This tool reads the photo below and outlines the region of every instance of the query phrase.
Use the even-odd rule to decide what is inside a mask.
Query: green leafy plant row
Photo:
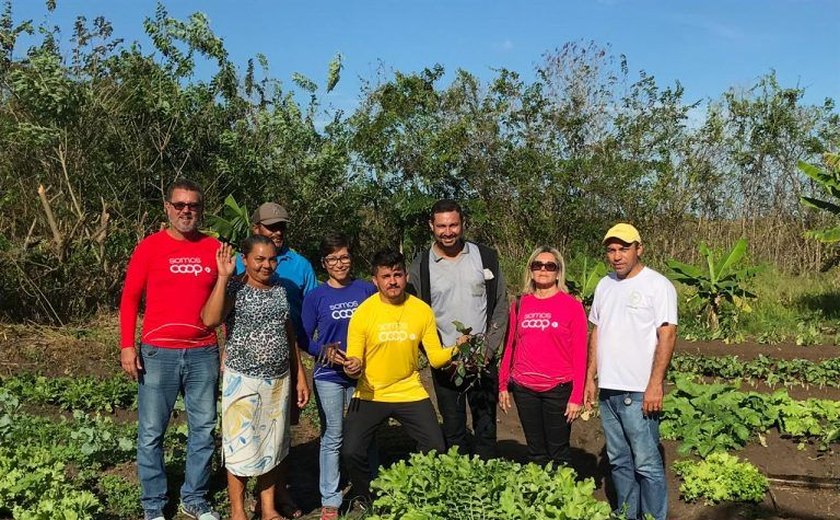
[[[90,412],[112,412],[118,409],[136,408],[137,383],[126,378],[118,376],[105,379],[93,377],[49,377],[31,374],[20,374],[12,376],[0,378],[0,388],[29,403],[55,405],[64,410],[80,410]]]
[[[50,448],[51,453],[64,462],[71,462],[86,466],[97,464],[115,464],[133,459],[136,442],[136,424],[118,424],[107,418],[96,416],[88,416],[78,411],[74,412],[73,420],[62,417],[57,420],[53,420],[20,412],[18,399],[0,389],[0,399],[3,403],[0,407],[0,444],[4,446],[33,447],[45,446]]]
[[[138,483],[108,472],[119,465],[130,463],[135,459],[137,428],[136,422],[121,424],[110,418],[87,414],[80,410],[73,410],[72,415],[50,418],[33,415],[21,411],[20,399],[5,388],[0,388],[0,518],[77,520],[99,518],[127,518],[140,516]],[[186,425],[176,424],[167,431],[165,443],[165,462],[173,468],[183,468],[185,460]]]
[[[770,395],[753,392],[740,392],[738,384],[698,384],[687,376],[678,376],[675,382],[676,388],[666,396],[661,430],[662,438],[682,441],[678,449],[680,454],[696,453],[704,457],[716,451],[728,451],[741,448],[752,438],[776,427],[783,435],[791,437],[801,442],[816,441],[819,450],[827,450],[831,444],[840,438],[840,402],[828,400],[810,399],[803,401],[794,401],[785,390],[778,390]]]
[[[738,392],[738,385],[718,384],[701,384],[693,382],[689,377],[678,376],[675,382],[676,388],[665,397],[661,434],[663,438],[682,441],[678,449],[679,454],[697,453],[704,457],[716,451],[728,451],[743,447],[755,433],[768,430],[776,422],[769,415],[766,401],[762,395],[754,392],[748,393]]]
[[[533,464],[523,465],[504,460],[485,461],[460,455],[453,449],[444,454],[412,455],[409,461],[401,461],[382,471],[371,486],[379,495],[373,505],[373,513],[367,520],[430,520],[503,519],[508,520],[540,518],[602,520],[614,518],[607,503],[596,500],[592,495],[596,485],[592,479],[578,480],[575,471],[568,467],[544,468]]]
[[[98,513],[102,511],[102,504],[96,496],[71,480],[64,469],[66,465],[58,454],[43,446],[10,447],[4,444],[0,449],[0,513],[10,513],[14,519],[39,520],[74,520],[95,518]]]
[[[707,505],[725,501],[742,502],[761,502],[769,487],[767,479],[755,466],[748,462],[741,462],[738,457],[721,452],[717,452],[709,455],[705,460],[699,461],[684,460],[675,462],[673,466],[674,471],[683,481],[680,487],[680,495],[687,501],[693,501],[703,498]]]
[[[840,358],[832,358],[817,362],[803,359],[783,360],[760,355],[752,360],[743,360],[735,356],[722,356],[718,357],[684,354],[674,355],[671,366],[672,370],[670,374],[672,379],[680,373],[727,379],[763,380],[769,385],[781,384],[787,386],[799,385],[804,386],[810,385],[836,387],[840,387]]]

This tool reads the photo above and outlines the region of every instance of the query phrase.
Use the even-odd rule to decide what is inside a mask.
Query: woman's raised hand
[[[227,243],[222,243],[216,253],[216,259],[218,272],[218,276],[221,277],[228,278],[234,274],[235,268],[235,263],[233,255],[233,249],[231,245]]]

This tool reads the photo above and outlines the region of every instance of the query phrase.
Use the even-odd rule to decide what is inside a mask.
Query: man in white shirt
[[[659,415],[662,409],[665,375],[675,346],[677,321],[677,297],[673,284],[661,274],[643,265],[641,259],[643,248],[638,230],[630,224],[621,223],[611,228],[603,239],[608,260],[614,271],[601,280],[596,289],[589,319],[593,326],[590,338],[585,403],[590,408],[596,397],[596,387],[610,466],[617,497],[617,511],[625,511],[627,519],[641,519],[648,513],[658,520],[665,520],[667,516],[667,491],[665,471],[659,448]]]

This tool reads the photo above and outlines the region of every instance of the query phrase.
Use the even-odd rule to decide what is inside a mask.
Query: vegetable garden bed
[[[113,502],[103,509],[100,518],[129,518],[113,513],[130,509],[136,488],[131,449],[124,444],[132,440],[133,400],[118,371],[114,346],[89,337],[85,331],[66,331],[5,327],[0,329],[0,376],[18,375],[7,391],[27,394],[17,413],[41,418],[18,420],[15,427],[30,430],[30,436],[51,436],[60,456],[76,450],[65,470],[72,476],[88,479],[91,485],[84,489]],[[840,443],[829,442],[826,450],[820,452],[818,440],[792,439],[772,427],[766,434],[751,435],[744,446],[730,453],[755,465],[769,479],[770,491],[759,504],[722,503],[705,506],[702,499],[692,503],[679,499],[680,482],[672,467],[677,460],[697,460],[697,454],[681,455],[677,452],[682,440],[663,440],[669,482],[671,517],[683,519],[774,518],[798,518],[808,520],[840,518],[840,491],[834,486],[840,477]],[[748,344],[680,343],[676,352],[705,356],[690,363],[709,380],[708,367],[720,366],[732,372],[724,380],[738,379],[738,361],[708,359],[717,355],[737,355],[746,368],[803,357],[814,364],[784,364],[784,366],[807,370],[812,366],[833,367],[840,347]],[[317,426],[306,421],[294,430],[294,446],[290,456],[293,492],[303,507],[317,519],[318,438]],[[572,439],[574,465],[582,477],[594,478],[596,499],[610,499],[609,473],[599,419],[575,422]],[[523,463],[527,452],[516,412],[499,415],[499,449],[502,457]],[[396,424],[379,431],[378,440],[385,465],[405,457],[412,446]],[[795,401],[814,397],[838,400],[840,389],[829,382],[822,388],[813,383],[803,387],[795,382],[787,390]],[[754,385],[742,385],[739,391],[771,395],[774,389],[757,380]],[[112,427],[92,422],[97,413],[113,421]],[[32,372],[50,375],[48,379],[20,376]],[[51,427],[42,422],[48,420],[67,425]],[[173,446],[178,444],[180,432],[173,431]],[[110,439],[97,434],[100,430],[113,433]],[[180,457],[178,448],[170,452],[173,459]],[[770,359],[751,363],[761,354]],[[217,497],[224,497],[223,488],[217,488]],[[173,476],[173,485],[177,486],[178,475]],[[82,412],[86,417],[73,418]]]

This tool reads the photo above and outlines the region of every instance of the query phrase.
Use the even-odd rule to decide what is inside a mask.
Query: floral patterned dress
[[[289,343],[284,326],[289,315],[289,306],[284,289],[278,284],[266,289],[254,287],[234,278],[228,283],[227,292],[235,303],[226,321],[227,336],[222,391],[222,435],[224,464],[231,473],[238,476],[257,476],[268,472],[286,457],[290,446],[289,395],[291,388],[289,373],[290,358]]]

